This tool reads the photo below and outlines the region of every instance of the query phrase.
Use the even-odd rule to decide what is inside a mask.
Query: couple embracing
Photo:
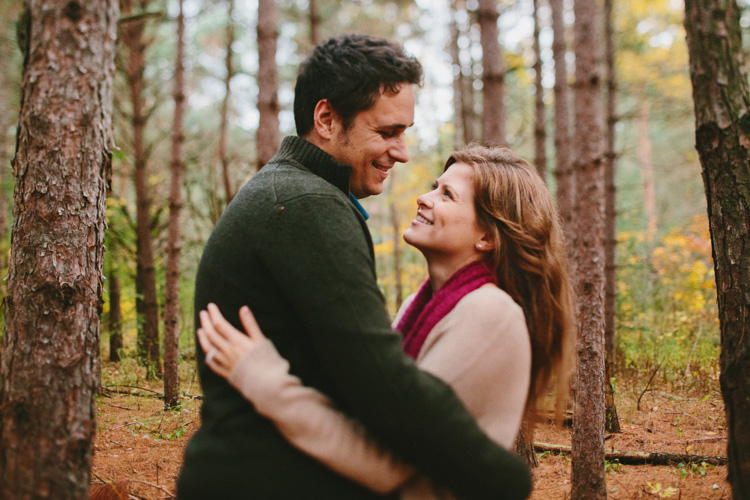
[[[405,302],[391,326],[376,280],[372,240],[366,224],[367,214],[357,200],[381,193],[390,168],[409,159],[404,133],[414,122],[414,89],[422,80],[422,66],[393,42],[363,35],[345,35],[323,42],[301,66],[295,90],[294,108],[297,136],[285,138],[276,156],[242,188],[220,219],[206,244],[196,279],[195,306],[199,342],[198,365],[204,395],[201,426],[188,445],[178,483],[178,499],[274,499],[467,498],[527,498],[531,488],[529,468],[510,451],[526,409],[532,407],[565,357],[573,316],[561,231],[551,196],[533,167],[506,149],[474,146],[452,153],[431,191],[417,198],[417,212],[403,239],[426,256],[429,277],[416,294]]]

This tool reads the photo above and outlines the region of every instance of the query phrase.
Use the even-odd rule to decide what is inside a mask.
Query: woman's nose
[[[429,208],[432,204],[431,198],[429,197],[430,193],[426,193],[417,197],[417,203],[418,207],[425,207]]]

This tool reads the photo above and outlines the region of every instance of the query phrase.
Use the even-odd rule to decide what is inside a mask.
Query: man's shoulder
[[[263,200],[276,204],[286,203],[296,200],[300,203],[313,202],[321,198],[331,199],[332,203],[345,207],[348,203],[348,196],[335,186],[323,178],[308,170],[300,164],[294,161],[287,160],[282,162],[268,164],[256,174],[243,187],[238,195],[241,199],[252,200],[256,202]]]

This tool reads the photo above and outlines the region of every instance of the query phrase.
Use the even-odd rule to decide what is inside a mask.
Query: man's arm
[[[300,379],[290,374],[288,361],[280,356],[271,342],[266,339],[243,355],[229,374],[228,381],[252,403],[258,413],[270,419],[282,435],[293,445],[338,473],[361,484],[374,491],[383,494],[392,492],[404,483],[415,471],[384,450],[368,436],[361,424],[347,417],[333,406],[331,400],[317,390],[303,385]]]
[[[400,337],[390,330],[384,302],[373,275],[373,264],[365,235],[347,200],[338,196],[307,195],[281,204],[270,219],[264,240],[264,258],[276,281],[294,304],[310,333],[317,357],[336,390],[339,403],[356,418],[382,443],[419,470],[464,498],[526,498],[531,486],[528,468],[519,458],[495,444],[483,433],[449,387],[434,377],[421,371],[403,354]]]

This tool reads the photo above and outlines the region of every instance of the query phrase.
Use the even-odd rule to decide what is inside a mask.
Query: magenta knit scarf
[[[456,271],[437,292],[434,296],[429,279],[423,284],[400,320],[396,328],[402,335],[405,353],[415,360],[428,335],[437,323],[450,312],[463,297],[486,283],[495,282],[495,278],[483,260],[477,260]]]

